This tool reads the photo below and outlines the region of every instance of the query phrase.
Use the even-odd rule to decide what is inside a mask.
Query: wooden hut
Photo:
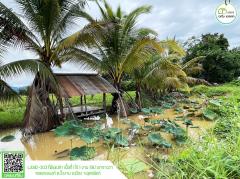
[[[106,113],[106,94],[109,93],[118,93],[118,91],[106,80],[99,75],[97,74],[56,74],[57,79],[60,85],[61,96],[65,99],[65,104],[64,109],[63,111],[65,115],[70,114],[74,115],[74,117],[80,118],[84,118],[101,114]],[[102,104],[100,105],[88,104],[87,97],[85,97],[89,95],[92,96],[97,94],[102,94]],[[79,95],[79,105],[73,106],[69,103],[69,98],[75,97]]]

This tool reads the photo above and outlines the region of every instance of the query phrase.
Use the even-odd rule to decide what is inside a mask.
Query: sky
[[[152,5],[152,13],[144,15],[139,18],[137,26],[140,27],[146,27],[154,29],[159,35],[159,39],[173,38],[174,37],[181,42],[186,41],[189,37],[194,36],[198,37],[202,34],[207,33],[223,33],[228,39],[230,44],[230,48],[240,46],[240,21],[239,17],[240,13],[240,0],[231,0],[231,4],[235,7],[238,13],[238,17],[232,24],[226,25],[220,23],[215,16],[215,11],[218,6],[224,2],[224,0],[152,0],[108,0],[112,7],[115,8],[120,4],[123,10],[127,13],[140,6],[145,5]],[[5,63],[22,59],[27,59],[36,58],[35,55],[22,49],[9,48],[7,53],[4,54],[3,59]],[[25,86],[30,85],[33,79],[33,76],[29,74],[23,74],[16,77],[16,76],[6,79],[8,84],[15,87],[20,86]],[[71,64],[64,64],[61,69],[54,69],[55,72],[73,72],[75,73],[92,72],[81,67]],[[90,2],[86,8],[89,13],[97,19],[100,13],[94,2]],[[14,11],[19,12],[19,9],[14,0],[0,0],[3,3],[8,7],[13,9]],[[78,25],[72,27],[69,34],[77,31],[87,23],[83,20],[77,22]]]

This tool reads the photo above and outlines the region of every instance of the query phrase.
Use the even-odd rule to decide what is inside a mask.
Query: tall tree
[[[143,34],[144,38],[138,38],[140,32],[152,31],[145,29],[137,29],[136,24],[137,20],[141,14],[145,14],[150,12],[151,8],[150,6],[143,6],[139,7],[127,14],[124,14],[120,6],[119,6],[115,12],[110,5],[104,0],[104,8],[96,1],[102,16],[99,20],[101,22],[109,22],[109,25],[101,30],[101,38],[97,40],[95,46],[94,50],[95,58],[90,58],[89,60],[85,58],[84,62],[89,65],[103,73],[108,75],[112,81],[114,86],[121,94],[113,94],[112,108],[112,112],[116,111],[118,104],[119,104],[123,107],[124,105],[121,96],[122,89],[121,88],[121,84],[124,73],[130,73],[134,69],[142,65],[149,57],[153,53],[157,51],[163,51],[162,47],[155,39],[155,37],[147,37]],[[118,99],[123,103],[117,103]]]
[[[183,87],[186,85],[186,73],[182,70],[180,65],[178,64],[180,59],[185,55],[184,49],[174,40],[166,40],[158,42],[165,48],[162,54],[153,54],[145,64],[139,68],[137,68],[133,71],[132,76],[136,83],[136,100],[135,100],[141,110],[142,106],[142,102],[141,98],[142,94],[142,89],[150,91],[154,91],[154,93],[162,93],[168,90]]]
[[[186,57],[184,61],[186,62],[190,60],[199,56],[205,56],[202,62],[203,71],[194,77],[201,77],[205,79],[210,82],[222,83],[232,80],[240,75],[239,70],[240,62],[239,58],[239,54],[234,50],[228,50],[229,46],[228,39],[222,34],[214,33],[216,34],[206,34],[202,35],[199,39],[195,38],[195,37],[188,40],[186,44],[187,52]]]
[[[83,10],[86,2],[82,0],[16,0],[15,2],[20,10],[20,15],[18,15],[11,9],[0,3],[0,36],[5,47],[12,46],[33,52],[36,56],[36,59],[29,59],[17,61],[4,66],[2,70],[1,74],[18,74],[24,71],[28,72],[30,71],[36,74],[27,102],[27,106],[24,119],[24,124],[25,132],[33,133],[46,131],[50,129],[59,122],[56,109],[49,98],[49,94],[54,93],[57,97],[58,101],[61,105],[61,99],[59,95],[58,85],[52,72],[51,68],[55,66],[61,67],[61,64],[67,61],[75,56],[74,47],[78,45],[89,46],[93,40],[92,34],[95,34],[94,28],[96,25],[95,21]],[[76,18],[81,18],[79,17],[87,19],[90,23],[88,26],[77,32],[69,36],[68,35],[68,31],[74,23]]]
[[[191,75],[195,74],[203,70],[202,67],[201,62],[205,57],[201,56],[193,59],[185,63],[182,59],[185,57],[185,51],[181,45],[175,40],[168,39],[168,40],[161,41],[158,43],[162,44],[165,48],[164,52],[160,54],[154,55],[142,66],[138,68],[133,71],[132,76],[135,81],[136,85],[136,98],[135,100],[141,110],[142,106],[142,101],[141,97],[142,95],[142,91],[154,92],[154,94],[159,94],[167,92],[172,90],[176,90],[182,88],[188,88],[188,84],[205,84],[210,85],[205,80],[191,77]]]

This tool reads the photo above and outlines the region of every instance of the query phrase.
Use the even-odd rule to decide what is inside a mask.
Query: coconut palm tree
[[[155,54],[150,57],[149,60],[144,63],[144,65],[139,68],[137,68],[132,72],[132,76],[136,84],[136,96],[135,101],[139,108],[139,111],[142,107],[142,103],[141,99],[142,93],[142,89],[148,89],[149,92],[154,90],[154,93],[158,92],[162,92],[166,90],[166,89],[170,87],[170,83],[173,83],[176,87],[176,85],[180,86],[183,82],[179,82],[185,79],[185,74],[177,64],[173,63],[173,59],[178,58],[184,56],[185,53],[183,49],[173,40],[166,40],[164,41],[160,41],[159,43],[164,49],[164,51],[160,54]]]
[[[96,42],[93,50],[96,58],[91,58],[89,59],[85,58],[80,62],[84,61],[84,63],[89,65],[93,68],[108,76],[111,80],[114,86],[120,93],[120,94],[113,94],[112,108],[112,112],[116,111],[117,105],[117,100],[122,101],[121,95],[122,91],[121,86],[122,78],[125,73],[130,73],[134,69],[142,65],[148,59],[150,55],[159,51],[163,51],[162,47],[158,43],[155,39],[155,36],[148,36],[144,33],[150,34],[148,33],[153,32],[149,29],[136,29],[136,23],[139,16],[150,12],[151,8],[150,6],[143,6],[139,7],[127,14],[124,14],[120,6],[119,6],[115,12],[110,5],[104,0],[104,8],[96,1],[102,16],[98,21],[105,22],[109,22],[109,25],[101,30],[101,37]],[[120,107],[124,106],[123,101]],[[142,34],[141,39],[139,34]]]
[[[164,47],[165,51],[161,54],[153,55],[148,61],[144,63],[144,65],[139,68],[137,68],[133,71],[132,76],[135,81],[136,85],[136,96],[135,100],[140,110],[142,107],[141,96],[141,92],[143,88],[154,92],[154,94],[163,93],[170,90],[184,88],[188,88],[188,84],[205,84],[209,85],[209,83],[204,80],[191,77],[191,75],[198,72],[202,70],[200,62],[204,57],[201,56],[193,59],[186,63],[185,64],[182,60],[185,55],[185,52],[183,48],[177,41],[168,39],[159,43]]]
[[[27,102],[27,106],[24,118],[24,123],[25,131],[32,133],[45,131],[50,129],[55,125],[59,123],[59,121],[56,115],[56,110],[49,98],[49,94],[52,93],[56,95],[58,103],[62,104],[57,84],[51,68],[55,66],[59,67],[74,56],[74,47],[79,46],[83,46],[87,47],[92,43],[93,39],[92,34],[96,35],[96,23],[83,9],[86,3],[84,0],[16,0],[15,2],[20,11],[20,14],[15,13],[13,10],[0,3],[0,35],[1,43],[5,47],[12,46],[33,52],[37,57],[34,59],[19,60],[8,64],[1,67],[0,76],[3,75],[19,74],[24,71],[36,74],[34,81],[31,87],[30,93]],[[68,31],[74,23],[76,18],[84,18],[88,20],[90,24],[74,34],[68,35]],[[79,50],[78,55],[82,53]]]

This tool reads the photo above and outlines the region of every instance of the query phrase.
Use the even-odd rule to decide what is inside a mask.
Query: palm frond
[[[198,56],[200,57],[196,57],[191,60],[187,61],[189,62],[183,63],[182,69],[184,70],[187,70],[187,68],[190,68],[195,66],[205,58],[205,56]]]
[[[101,13],[101,16],[104,17],[102,18],[106,20],[108,17],[106,13],[101,6],[98,1],[99,0],[95,0],[96,3]]]
[[[88,13],[84,11],[82,5],[78,2],[69,6],[71,7],[65,8],[63,8],[63,9],[60,16],[57,25],[53,28],[52,33],[52,45],[56,45],[54,44],[57,43],[60,38],[61,40],[64,34],[65,36],[66,30],[74,24],[74,19],[79,18],[83,18],[89,21],[90,23],[95,21]]]
[[[127,70],[125,71],[130,72],[136,68],[137,68],[144,64],[153,54],[158,53],[162,53],[163,50],[161,46],[154,40],[147,38],[148,39],[143,39],[136,41],[132,47],[132,49],[129,49],[129,53],[127,54],[126,58],[123,62],[123,67]]]
[[[139,16],[143,14],[148,13],[151,11],[151,6],[142,6],[140,7],[139,7],[134,10],[128,15],[127,16],[123,24],[123,34],[125,34],[129,33],[134,26],[136,22],[136,20]]]
[[[18,75],[20,75],[25,72],[26,73],[36,74],[39,73],[43,79],[45,79],[49,78],[53,81],[54,81],[54,77],[53,77],[51,69],[44,64],[44,63],[37,59],[27,59],[25,60],[21,60],[9,63],[1,66],[0,69],[0,74],[1,78],[12,77]]]
[[[155,37],[159,34],[157,32],[152,29],[148,28],[139,28],[141,29],[137,29],[137,31],[138,37],[143,38],[149,37],[151,35],[155,36]]]
[[[115,20],[115,15],[113,11],[111,6],[108,4],[106,0],[104,0],[104,4],[107,14],[108,18],[112,20]]]
[[[89,47],[92,45],[94,45],[96,38],[97,33],[98,35],[98,30],[101,28],[98,23],[92,22],[94,23],[89,24],[86,26],[81,30],[67,37],[61,41],[59,43],[56,49],[55,53],[57,53],[65,49],[66,49],[78,46]]]
[[[164,46],[167,50],[168,48],[168,54],[176,54],[181,57],[183,57],[187,54],[186,53],[184,49],[176,40],[172,39],[166,39],[168,40],[161,41],[160,44]]]
[[[34,49],[40,52],[40,44],[37,38],[32,32],[20,19],[12,10],[7,8],[4,4],[0,2],[0,26],[1,30],[0,34],[1,42],[2,46],[4,44],[5,47],[10,45],[24,47],[27,49]]]
[[[0,103],[4,103],[17,100],[18,101],[20,100],[20,96],[10,87],[7,83],[0,79]]]
[[[81,49],[77,48],[73,48],[68,52],[61,56],[61,59],[60,59],[63,63],[68,62],[74,63],[83,67],[86,67],[87,69],[98,70],[101,68],[101,66],[100,68],[101,63],[100,59],[99,59],[95,56],[90,53],[87,52]]]

